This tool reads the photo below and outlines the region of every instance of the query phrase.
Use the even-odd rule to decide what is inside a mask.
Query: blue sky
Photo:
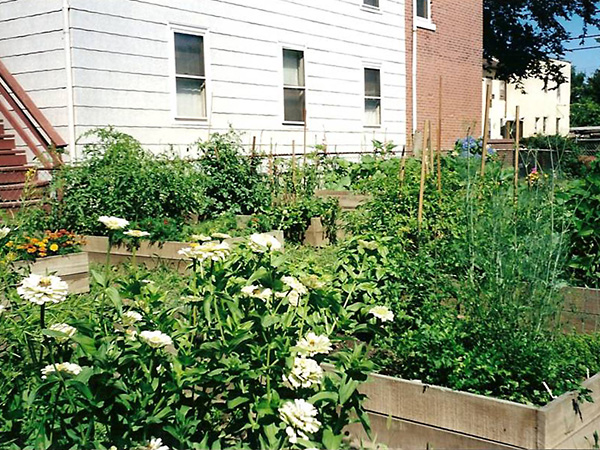
[[[579,40],[572,40],[567,42],[565,47],[574,49],[594,46],[599,48],[594,49],[569,52],[565,53],[565,59],[569,61],[576,66],[579,71],[583,71],[590,76],[595,70],[600,68],[600,42],[593,38],[588,38],[582,46]],[[581,35],[583,31],[583,24],[581,20],[577,18],[565,24],[565,27],[573,37]],[[588,28],[588,35],[600,35],[600,29],[596,28]]]

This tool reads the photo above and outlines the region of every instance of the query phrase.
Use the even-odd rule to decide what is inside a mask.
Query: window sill
[[[369,5],[362,4],[361,7],[362,10],[366,12],[378,14],[382,14],[380,7],[377,7]]]
[[[364,128],[371,129],[380,129],[382,127],[381,123],[380,125],[365,125],[367,124],[363,125]]]
[[[285,126],[293,126],[304,127],[305,123],[303,122],[285,121],[282,124]]]
[[[415,19],[415,23],[417,28],[423,29],[431,31],[436,31],[437,28],[436,25],[431,22],[431,20],[425,19],[420,17],[416,17]]]
[[[209,125],[208,120],[208,118],[179,117],[174,117],[174,122],[178,125],[187,126],[206,127]]]

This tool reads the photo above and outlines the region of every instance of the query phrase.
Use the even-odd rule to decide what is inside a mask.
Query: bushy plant
[[[584,164],[578,159],[582,154],[582,150],[577,141],[571,138],[560,135],[535,135],[523,140],[524,145],[529,149],[539,150],[540,149],[552,151],[551,160],[549,169],[554,170],[569,177],[578,177],[584,174],[586,169]],[[526,161],[530,167],[535,167],[538,163],[535,161]],[[522,157],[526,160],[533,160],[526,152]]]
[[[356,420],[368,429],[368,421],[358,388],[373,368],[366,346],[348,341],[356,331],[370,338],[380,332],[383,320],[389,320],[389,314],[348,294],[339,292],[313,276],[285,272],[276,243],[266,236],[254,235],[250,243],[234,250],[222,242],[188,248],[187,253],[192,259],[192,273],[181,292],[173,293],[139,275],[117,279],[117,288],[99,273],[93,273],[98,283],[91,297],[65,299],[57,292],[42,307],[28,301],[29,289],[8,292],[10,307],[0,314],[0,373],[0,448],[78,448],[82,449],[135,448],[157,438],[171,449],[260,448],[344,448],[350,445],[345,435],[347,425]]]
[[[593,287],[600,287],[600,229],[599,225],[600,221],[600,161],[591,162],[589,171],[584,177],[571,183],[561,197],[566,203],[568,208],[572,213],[572,220],[574,229],[571,246],[571,254],[569,265],[575,283],[587,285]]]
[[[67,165],[54,175],[53,186],[59,196],[52,206],[52,223],[55,228],[65,228],[84,233],[102,233],[103,229],[96,219],[102,214],[125,217],[132,221],[140,221],[148,218],[173,219],[182,221],[190,214],[204,215],[208,203],[204,194],[204,177],[187,162],[176,157],[153,155],[143,149],[140,143],[130,136],[110,128],[94,130],[85,137],[93,140],[84,147],[85,159],[76,165]]]
[[[195,162],[195,166],[205,177],[205,194],[211,201],[211,208],[206,212],[205,217],[214,217],[225,212],[236,214],[252,214],[266,208],[270,203],[270,190],[265,176],[260,170],[261,161],[259,157],[253,158],[244,155],[239,134],[231,130],[226,133],[213,133],[207,141],[198,141],[196,145],[201,154],[200,158]]]

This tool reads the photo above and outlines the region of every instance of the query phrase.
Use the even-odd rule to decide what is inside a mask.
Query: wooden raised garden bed
[[[182,249],[191,246],[186,242],[168,241],[161,244],[152,244],[146,241],[142,241],[140,247],[136,253],[136,261],[149,267],[154,267],[160,263],[166,263],[184,271],[188,265],[187,260],[177,252]],[[94,236],[86,236],[84,250],[89,253],[90,261],[102,263],[106,261],[108,241],[108,237]],[[125,261],[129,261],[132,256],[132,252],[125,246],[113,246],[111,250],[111,263],[117,264]],[[280,242],[284,242],[283,232],[279,231],[275,231],[266,233],[276,237]],[[224,240],[230,244],[243,241],[247,238],[241,237]]]
[[[67,282],[70,294],[84,293],[89,292],[90,286],[89,261],[88,254],[84,252],[80,252],[71,254],[46,257],[31,262],[23,261],[17,263],[17,268],[23,268],[28,267],[31,273],[42,275],[57,275]]]
[[[577,402],[577,393],[566,393],[543,407],[535,407],[424,384],[418,381],[410,381],[374,374],[361,390],[370,397],[365,406],[369,413],[375,441],[393,448],[418,449],[442,448],[447,449],[507,449],[512,448],[535,449],[592,448],[594,431],[600,430],[600,373],[582,383],[589,390],[595,402]],[[364,433],[357,427],[353,429],[355,438],[365,439]]]

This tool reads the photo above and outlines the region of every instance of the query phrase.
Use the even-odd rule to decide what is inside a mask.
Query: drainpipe
[[[412,120],[413,136],[417,129],[418,124],[417,111],[417,59],[418,55],[417,48],[417,31],[416,16],[417,0],[413,0],[413,4],[412,15],[411,19],[413,24],[412,31],[412,37],[413,35],[412,44]]]
[[[63,17],[63,34],[65,58],[66,83],[67,95],[68,130],[69,150],[71,161],[75,161],[78,157],[75,142],[76,138],[75,133],[75,115],[74,98],[72,54],[72,42],[70,20],[70,0],[63,0],[63,5],[62,9]]]

